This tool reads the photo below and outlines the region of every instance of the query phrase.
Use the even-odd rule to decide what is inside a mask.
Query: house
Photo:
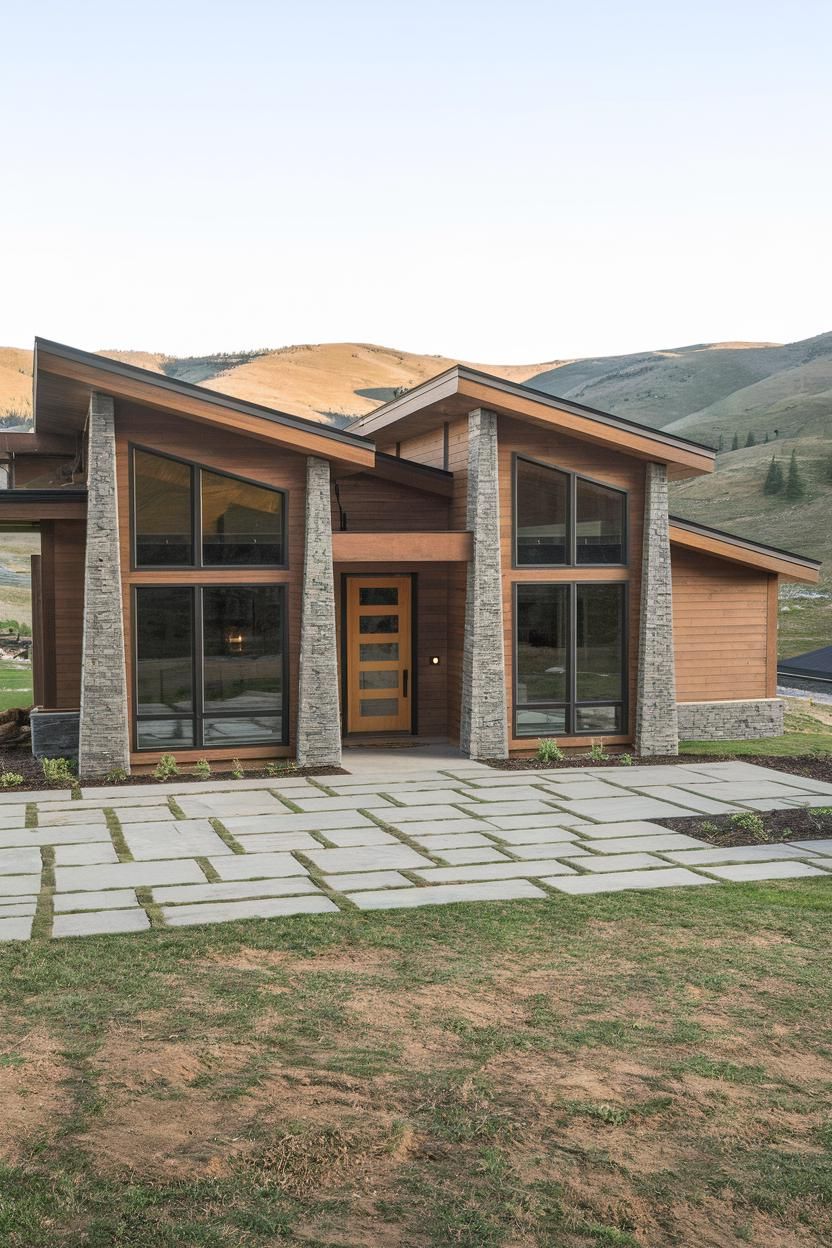
[[[788,689],[802,690],[827,696],[832,695],[832,645],[823,647],[780,661],[778,665],[778,676],[780,685]]]
[[[0,434],[10,487],[0,491],[0,525],[39,528],[42,554],[33,560],[35,711],[32,734],[36,753],[79,752],[82,775],[151,765],[169,751],[182,761],[295,757],[303,765],[339,763],[342,741],[448,740],[473,757],[533,751],[544,737],[568,747],[601,742],[651,755],[673,754],[683,737],[755,737],[782,731],[776,684],[777,580],[817,581],[818,563],[668,515],[668,481],[714,470],[713,450],[459,365],[339,430],[60,344],[36,340],[33,432]]]

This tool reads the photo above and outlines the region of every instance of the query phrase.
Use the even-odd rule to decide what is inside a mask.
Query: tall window
[[[285,496],[282,491],[137,448],[133,454],[133,475],[135,567],[284,566],[286,561],[285,540]]]
[[[136,677],[135,682],[137,748],[151,750],[208,746],[213,747],[284,743],[286,739],[285,692],[286,685],[285,592],[281,585],[235,586],[138,586],[135,592]]]
[[[515,625],[515,729],[517,737],[612,734],[623,731],[625,698],[625,586],[619,583],[599,584],[520,584],[516,586]]]
[[[515,509],[514,534],[516,567],[596,566],[625,564],[626,560],[626,494],[622,491],[517,455],[515,459],[514,503]]]

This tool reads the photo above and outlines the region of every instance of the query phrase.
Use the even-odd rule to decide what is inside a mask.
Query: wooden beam
[[[11,431],[0,432],[0,453],[61,455],[74,456],[78,448],[78,441],[75,437],[46,433]]]
[[[0,525],[10,522],[26,521],[32,523],[36,523],[42,520],[73,519],[85,520],[87,512],[86,496],[82,499],[48,502],[22,502],[16,501],[8,503],[3,500],[3,491],[0,489]]]
[[[332,534],[333,562],[365,563],[369,562],[390,564],[407,561],[414,562],[468,562],[472,555],[472,533],[465,531],[445,531],[428,532],[337,532]]]

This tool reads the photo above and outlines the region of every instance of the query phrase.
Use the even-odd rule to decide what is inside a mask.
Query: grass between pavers
[[[241,1248],[270,1245],[507,1248],[535,1245],[827,1244],[832,1236],[832,1159],[830,1155],[832,891],[802,882],[435,908],[403,913],[344,913],[0,948],[0,1241],[14,1248],[95,1246]]]

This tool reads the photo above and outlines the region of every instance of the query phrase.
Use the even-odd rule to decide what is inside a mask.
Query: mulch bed
[[[702,839],[717,847],[734,847],[780,843],[792,840],[808,840],[832,838],[832,796],[829,813],[824,813],[823,808],[796,808],[759,813],[748,812],[730,815],[709,816],[704,815],[658,819],[653,821],[666,828]]]
[[[708,754],[640,757],[636,755],[630,755],[634,766],[664,765],[695,765],[704,763],[727,762],[746,763],[803,776],[832,784],[832,753],[788,756]],[[495,769],[510,771],[529,771],[569,769],[579,767],[588,769],[620,766],[623,774],[628,770],[627,765],[619,763],[622,755],[611,753],[604,759],[592,759],[586,754],[575,753],[560,760],[549,763],[542,762],[533,757],[517,758],[506,760],[482,760]]]
[[[27,791],[40,789],[67,788],[66,781],[51,785],[44,778],[39,760],[33,757],[28,746],[0,749],[0,772],[6,771],[16,773],[23,777],[23,784],[18,786],[3,786],[1,791],[14,793],[16,789]],[[278,782],[281,776],[319,776],[347,774],[344,769],[332,767],[312,767],[304,768],[287,765],[285,772],[272,776],[263,767],[245,768],[245,779],[271,778]],[[152,770],[133,774],[117,783],[127,786],[146,784],[154,781]],[[193,774],[190,764],[183,763],[181,773],[173,778],[177,783],[185,782],[197,785],[203,782],[201,778]],[[230,779],[230,765],[217,762],[212,764],[212,774],[206,780]],[[83,787],[100,787],[114,783],[105,778],[81,779]],[[225,765],[229,770],[222,770]]]

